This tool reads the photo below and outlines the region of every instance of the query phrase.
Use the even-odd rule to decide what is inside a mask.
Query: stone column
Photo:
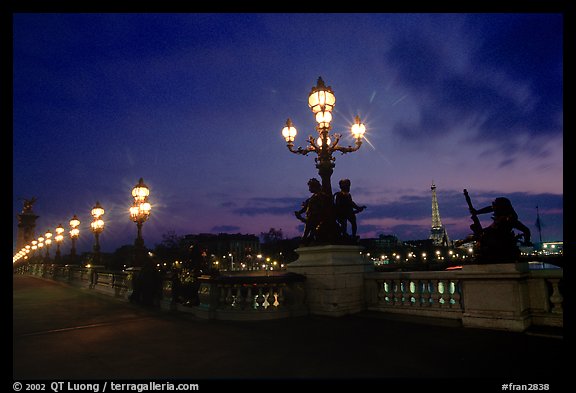
[[[300,255],[297,261],[288,264],[287,271],[306,276],[305,286],[306,290],[306,301],[311,315],[340,316],[356,313],[364,310],[366,306],[364,286],[364,272],[375,270],[371,261],[365,261],[360,253],[364,247],[352,245],[326,245],[324,246],[301,247],[295,250]]]
[[[528,263],[506,263],[504,264],[464,265],[459,274],[462,285],[464,311],[462,320],[464,327],[470,327],[505,330],[522,332],[530,326],[531,320],[529,313],[528,272]]]

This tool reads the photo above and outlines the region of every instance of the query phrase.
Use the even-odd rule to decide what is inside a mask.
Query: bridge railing
[[[219,276],[215,277],[199,276],[198,305],[193,308],[194,314],[200,317],[211,319],[257,320],[282,318],[305,315],[308,313],[305,303],[305,290],[304,285],[305,277],[292,273],[282,273],[266,276],[262,275],[254,276]]]
[[[277,273],[272,275],[248,276],[200,276],[196,282],[197,294],[183,293],[176,295],[171,277],[164,277],[162,281],[160,295],[156,300],[156,305],[168,309],[192,313],[200,318],[233,320],[274,319],[308,314],[305,304],[304,277],[293,273]],[[77,287],[93,290],[97,292],[128,300],[133,291],[133,278],[137,271],[111,271],[98,268],[90,268],[75,266],[66,266],[31,264],[20,268],[17,273],[33,275],[64,282]]]
[[[367,290],[367,308],[371,310],[391,313],[408,314],[419,316],[429,316],[442,318],[461,319],[463,311],[461,282],[455,271],[431,271],[427,272],[373,272],[365,274],[365,283]]]
[[[533,325],[542,326],[563,327],[564,301],[563,269],[529,270],[527,264],[475,265],[466,266],[461,270],[439,271],[368,272],[363,273],[365,309],[383,313],[442,318],[461,322],[462,326],[522,331]],[[164,308],[192,313],[200,318],[238,320],[256,320],[305,315],[312,312],[306,300],[306,277],[300,274],[285,273],[266,276],[200,276],[195,283],[195,298],[176,296],[169,278],[164,280],[159,305]],[[132,292],[133,271],[117,272],[100,269],[65,266],[28,265],[19,268],[17,273],[30,274],[60,281],[127,300]]]
[[[562,327],[564,306],[563,285],[563,269],[528,270],[528,264],[508,265],[479,265],[466,267],[461,270],[405,272],[370,272],[365,274],[366,309],[385,313],[444,318],[462,321],[463,326],[491,328],[521,331],[532,325]]]

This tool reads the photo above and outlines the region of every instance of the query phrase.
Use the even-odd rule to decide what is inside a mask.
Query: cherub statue
[[[357,205],[353,200],[350,191],[351,183],[349,179],[343,179],[339,181],[340,190],[334,194],[334,201],[336,214],[336,218],[338,225],[341,238],[347,238],[347,223],[350,222],[352,240],[357,241],[357,229],[356,214],[363,211],[367,207]]]
[[[313,178],[308,181],[309,190],[312,194],[307,200],[303,202],[300,210],[294,212],[297,218],[301,221],[305,223],[304,233],[302,239],[302,244],[307,244],[311,242],[323,240],[325,230],[331,215],[329,214],[332,208],[332,202],[329,196],[323,190],[320,182],[317,179]],[[301,215],[305,213],[305,218]]]

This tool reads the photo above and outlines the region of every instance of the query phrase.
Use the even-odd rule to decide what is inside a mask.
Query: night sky
[[[401,240],[427,239],[431,228],[431,183],[436,184],[441,219],[451,241],[470,235],[470,217],[462,191],[467,188],[476,208],[486,206],[499,195],[510,198],[522,222],[532,230],[534,241],[539,241],[536,210],[538,205],[544,241],[563,240],[563,15],[559,13],[309,14],[297,13],[213,14],[15,13],[13,17],[13,249],[16,244],[17,220],[25,199],[36,197],[37,235],[62,223],[66,228],[74,213],[81,219],[78,252],[90,251],[95,239],[90,229],[90,210],[97,201],[104,207],[106,227],[100,237],[101,251],[110,252],[123,245],[135,243],[136,225],[130,220],[131,190],[141,176],[150,189],[152,213],[142,230],[148,248],[160,243],[164,234],[221,233],[258,234],[279,228],[287,238],[302,234],[302,226],[293,213],[309,195],[306,182],[317,175],[313,154],[303,156],[290,153],[280,131],[290,117],[298,131],[294,147],[306,147],[308,135],[316,135],[314,117],[307,104],[308,95],[320,75],[337,96],[331,132],[343,133],[343,145],[354,145],[349,129],[358,114],[366,124],[366,139],[358,152],[336,156],[332,185],[336,192],[339,179],[350,178],[353,200],[369,207],[358,215],[359,235],[364,238],[393,233]],[[490,214],[480,217],[483,224],[490,225]]]

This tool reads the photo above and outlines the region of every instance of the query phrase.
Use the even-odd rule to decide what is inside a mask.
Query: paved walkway
[[[75,379],[157,380],[176,379],[188,381],[258,381],[315,382],[338,381],[337,385],[367,381],[407,384],[449,379],[442,384],[457,385],[466,391],[480,379],[493,388],[486,391],[500,391],[500,382],[558,384],[563,375],[566,350],[563,338],[528,334],[423,324],[386,318],[380,313],[366,313],[338,318],[312,316],[280,320],[253,322],[204,321],[187,314],[145,308],[83,289],[74,288],[64,284],[26,276],[13,276],[13,377],[15,381],[30,379],[66,380]]]

